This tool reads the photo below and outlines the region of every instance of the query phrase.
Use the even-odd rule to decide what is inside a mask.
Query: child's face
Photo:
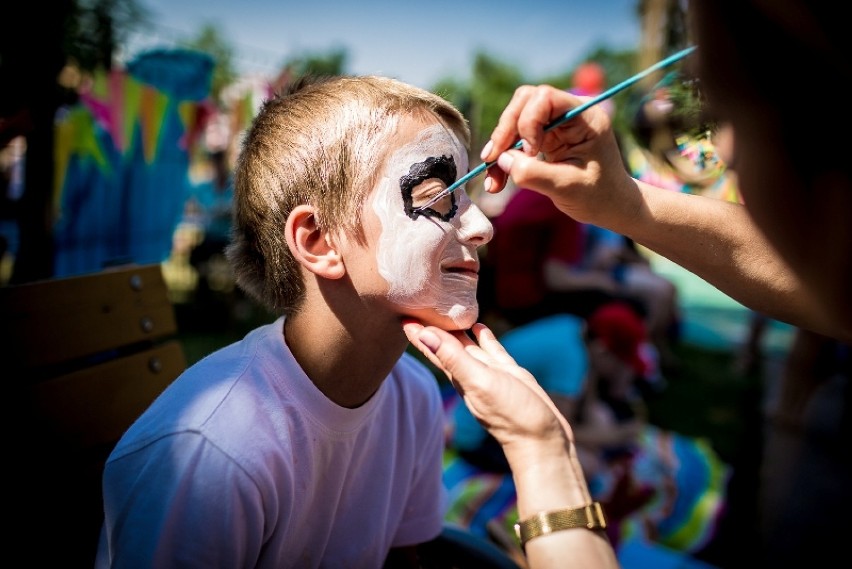
[[[385,162],[384,174],[368,201],[367,209],[375,212],[375,218],[364,215],[371,241],[375,238],[377,271],[386,282],[388,299],[402,314],[419,318],[422,322],[449,328],[465,329],[475,323],[478,313],[476,294],[479,265],[477,248],[489,242],[494,232],[490,221],[471,201],[462,188],[438,203],[426,214],[412,211],[468,171],[467,152],[454,134],[437,122],[426,123],[412,119],[400,121],[397,140],[403,141]]]

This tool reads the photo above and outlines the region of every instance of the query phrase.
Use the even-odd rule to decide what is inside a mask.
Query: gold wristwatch
[[[586,528],[592,530],[606,528],[606,522],[602,508],[599,502],[594,502],[588,505],[573,509],[567,509],[544,512],[540,512],[514,525],[515,533],[523,549],[530,539],[557,531],[576,528]]]

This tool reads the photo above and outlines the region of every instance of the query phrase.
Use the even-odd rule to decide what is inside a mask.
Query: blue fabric
[[[126,257],[127,252],[121,224],[122,220],[120,215],[122,199],[120,168],[121,156],[113,144],[107,131],[100,128],[94,129],[98,146],[103,150],[109,165],[105,169],[87,155],[73,155],[66,170],[65,183],[61,196],[60,214],[54,227],[55,250],[54,273],[58,277],[97,271]],[[73,112],[82,113],[83,109],[78,109]]]
[[[136,262],[144,264],[163,262],[171,251],[173,233],[182,215],[184,204],[189,194],[189,155],[178,143],[184,132],[176,107],[177,102],[172,100],[173,109],[166,114],[160,138],[170,143],[160,144],[156,162],[150,166],[145,163],[141,139],[134,144],[134,151],[126,166],[124,186],[125,196],[121,213],[124,222],[122,228],[127,238],[127,255]]]
[[[153,49],[139,55],[127,65],[127,72],[140,81],[146,83],[171,96],[178,99],[201,100],[208,96],[211,86],[214,61],[212,57],[202,52],[186,49]]]

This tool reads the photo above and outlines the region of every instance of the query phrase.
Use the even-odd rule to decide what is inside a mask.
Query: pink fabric
[[[581,260],[583,248],[583,226],[558,210],[549,198],[531,190],[519,189],[512,197],[501,214],[494,219],[494,239],[489,243],[487,255],[494,269],[496,303],[502,308],[519,309],[533,306],[542,301],[547,292],[542,268],[547,260],[554,259],[573,264]]]

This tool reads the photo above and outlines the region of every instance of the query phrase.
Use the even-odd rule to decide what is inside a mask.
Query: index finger
[[[502,113],[490,137],[490,151],[481,157],[484,161],[489,162],[495,160],[500,154],[514,145],[519,137],[517,126],[519,116],[536,87],[524,84],[516,89],[511,99]]]
[[[476,390],[483,390],[489,381],[488,365],[473,353],[478,350],[478,346],[467,336],[450,333],[435,327],[420,328],[406,327],[406,333],[413,344],[434,364],[445,373],[459,393],[464,394],[467,389],[472,387]]]
[[[564,91],[548,85],[531,86],[525,85],[518,88],[502,114],[490,138],[491,145],[487,154],[482,156],[482,160],[493,161],[503,152],[513,147],[520,138],[524,141],[524,151],[529,155],[537,154],[542,144],[545,128],[568,109],[577,104],[578,98]]]

